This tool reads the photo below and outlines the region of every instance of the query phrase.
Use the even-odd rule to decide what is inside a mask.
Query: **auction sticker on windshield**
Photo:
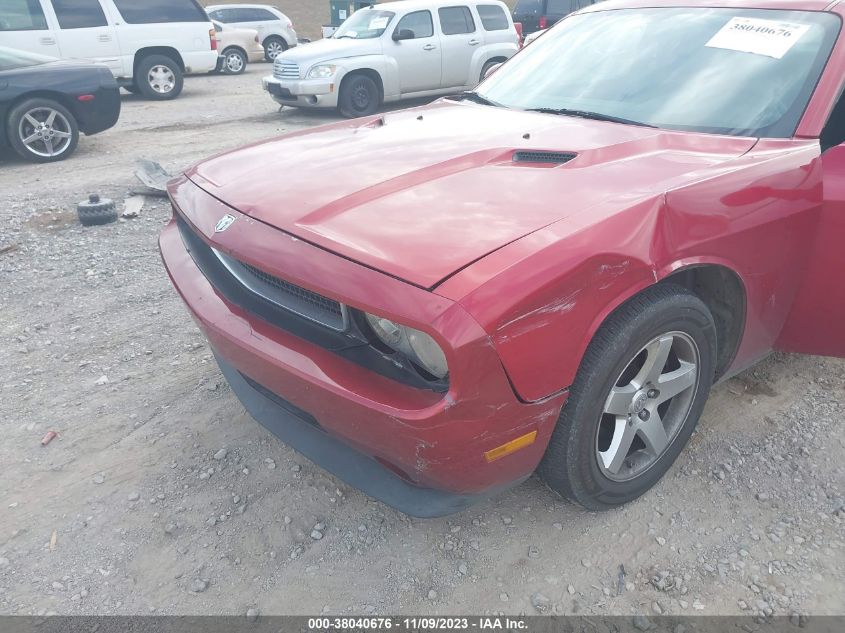
[[[385,16],[381,17],[377,17],[372,19],[369,26],[370,30],[381,30],[386,28],[389,20],[389,18]]]
[[[706,45],[708,47],[739,51],[781,59],[809,29],[811,25],[806,25],[754,18],[734,17],[718,32],[714,35]]]

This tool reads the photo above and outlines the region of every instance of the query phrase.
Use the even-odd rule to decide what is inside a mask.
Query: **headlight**
[[[396,323],[390,320],[366,313],[366,319],[376,336],[386,345],[392,349],[405,355],[437,378],[445,378],[448,374],[448,366],[444,352],[432,337],[422,332]]]
[[[332,77],[336,71],[336,65],[324,64],[326,65],[319,65],[312,67],[308,74],[308,78],[315,79],[322,79]]]

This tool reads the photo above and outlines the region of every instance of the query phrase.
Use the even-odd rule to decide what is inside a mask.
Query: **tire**
[[[16,153],[26,160],[38,163],[58,162],[67,158],[76,150],[79,139],[79,131],[77,122],[69,110],[55,100],[40,98],[33,98],[25,101],[16,106],[10,111],[7,121],[7,137]]]
[[[267,62],[274,62],[276,57],[288,49],[288,44],[281,36],[270,36],[265,40],[263,44],[265,51],[265,58]]]
[[[373,115],[381,105],[381,93],[376,83],[368,76],[361,74],[354,74],[344,78],[339,91],[338,108],[341,114],[348,118],[353,118]]]
[[[140,90],[137,85],[133,82],[134,83],[123,85],[122,87],[127,91],[132,94],[136,94],[134,95],[140,94]]]
[[[152,100],[171,100],[177,98],[182,91],[184,83],[184,75],[178,63],[171,58],[163,55],[151,55],[142,59],[137,65],[134,82],[143,96]]]
[[[92,195],[88,201],[78,204],[77,209],[78,217],[82,225],[86,227],[104,225],[117,221],[117,214],[115,204],[110,200],[102,200],[96,195]]]
[[[224,74],[231,75],[236,75],[243,74],[246,69],[248,61],[246,53],[239,49],[235,48],[228,48],[222,52],[223,61],[221,70]]]
[[[479,79],[479,83],[484,80],[489,69],[503,62],[491,60],[486,62],[483,67]]]
[[[632,501],[653,487],[670,468],[690,438],[701,415],[713,382],[717,340],[712,314],[699,298],[681,286],[668,284],[651,287],[616,310],[599,329],[587,350],[538,470],[540,477],[550,488],[564,497],[591,510],[606,510]],[[648,366],[656,369],[660,382],[643,381]],[[674,396],[665,397],[686,383],[692,384]],[[666,340],[671,340],[667,356],[659,354],[666,348]],[[671,374],[679,380],[669,383],[665,378]],[[695,371],[690,371],[689,362],[695,363]],[[655,448],[665,443],[661,452]]]

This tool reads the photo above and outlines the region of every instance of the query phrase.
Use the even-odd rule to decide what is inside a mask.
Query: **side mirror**
[[[407,29],[398,29],[393,32],[392,39],[397,42],[404,40],[410,40],[415,39],[415,34],[413,30]]]
[[[488,78],[489,77],[497,71],[502,65],[502,63],[496,63],[488,68],[484,75],[484,79]]]

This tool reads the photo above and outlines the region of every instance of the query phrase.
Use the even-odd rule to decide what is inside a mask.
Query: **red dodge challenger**
[[[845,357],[845,38],[841,34],[845,4],[823,0],[714,0],[706,5],[667,1],[622,0],[601,3],[568,17],[471,91],[423,107],[320,127],[229,152],[193,167],[169,186],[175,215],[160,237],[163,258],[173,282],[208,339],[232,388],[252,415],[282,440],[344,481],[413,516],[443,516],[528,478],[534,471],[556,492],[590,509],[612,508],[642,495],[666,473],[692,434],[714,382],[724,380],[776,350]]]

